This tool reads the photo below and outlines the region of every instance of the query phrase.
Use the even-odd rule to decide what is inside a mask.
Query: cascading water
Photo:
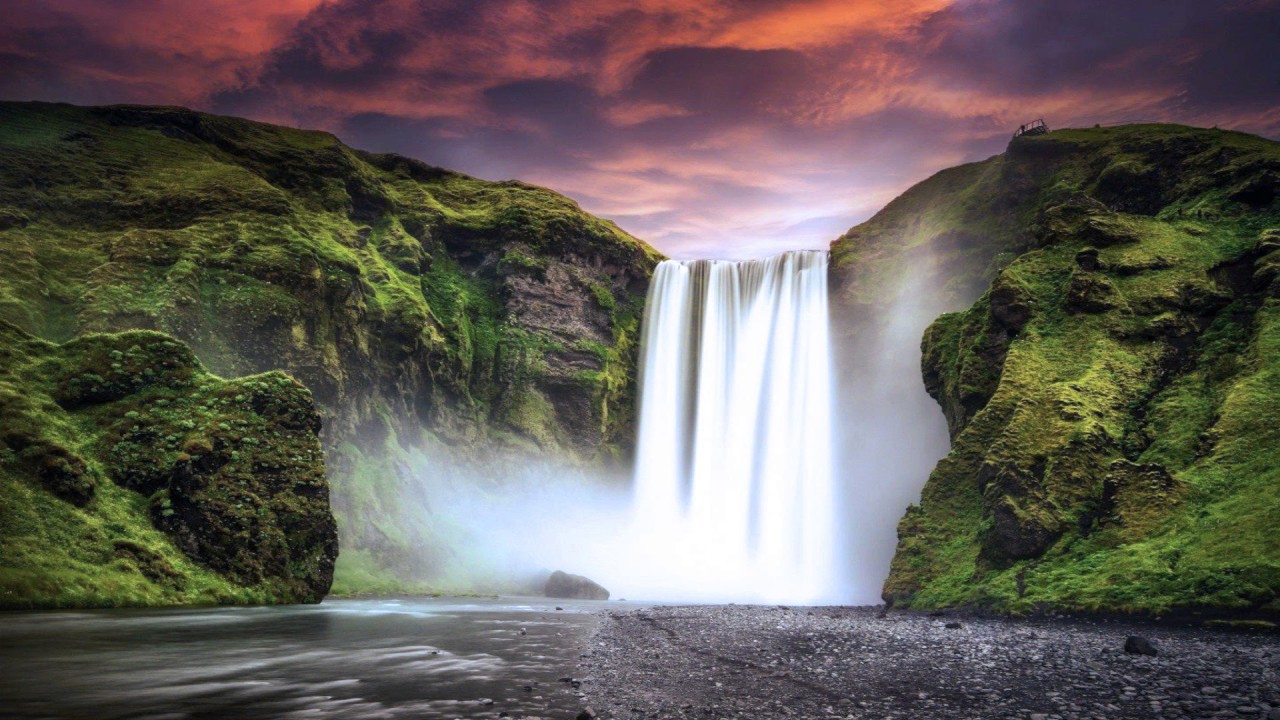
[[[666,261],[656,267],[644,322],[640,386],[640,417],[632,528],[645,550],[630,558],[629,583],[652,597],[779,602],[840,601],[844,576],[838,518],[840,498],[832,468],[832,382],[827,283],[827,254],[808,250],[754,261]]]

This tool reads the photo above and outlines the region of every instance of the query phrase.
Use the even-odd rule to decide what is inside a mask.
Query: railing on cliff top
[[[1043,119],[1037,119],[1031,122],[1027,123],[1020,126],[1013,136],[1015,139],[1022,136],[1029,136],[1042,135],[1048,133],[1049,129]]]

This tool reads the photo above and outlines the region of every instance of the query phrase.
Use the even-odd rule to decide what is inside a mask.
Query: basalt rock
[[[1128,636],[1125,641],[1124,646],[1124,652],[1130,654],[1135,654],[1153,656],[1158,656],[1158,648],[1149,640],[1141,636]]]

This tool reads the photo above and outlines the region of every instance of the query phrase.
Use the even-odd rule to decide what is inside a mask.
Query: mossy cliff
[[[59,346],[36,338],[0,320],[0,547],[0,607],[49,607],[268,602],[318,602],[330,590],[337,551],[336,525],[330,509],[319,437],[320,421],[308,390],[279,371],[228,381],[207,373],[186,346],[162,334],[145,331],[86,335]]]
[[[970,605],[1017,612],[1046,608],[1154,613],[1200,609],[1275,613],[1280,607],[1280,294],[1280,143],[1238,133],[1173,126],[1146,125],[1067,131],[1014,140],[1004,155],[944,172],[915,187],[835,245],[837,302],[874,304],[887,279],[922,261],[951,283],[938,288],[956,298],[983,293],[966,311],[940,316],[923,337],[925,386],[946,414],[953,445],[899,525],[899,544],[883,594],[888,601],[912,607]]]
[[[550,191],[516,182],[486,182],[404,158],[353,151],[328,133],[296,130],[174,108],[122,106],[92,108],[30,103],[0,103],[0,318],[46,339],[61,341],[86,333],[138,328],[162,331],[184,341],[210,370],[227,377],[283,369],[310,387],[324,418],[323,438],[341,533],[348,590],[431,575],[438,541],[421,509],[401,502],[425,467],[450,463],[502,465],[549,457],[582,465],[614,465],[628,456],[631,434],[636,335],[648,277],[659,256],[651,248]]]

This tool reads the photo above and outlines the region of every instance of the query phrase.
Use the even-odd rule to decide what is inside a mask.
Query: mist
[[[945,296],[939,292],[933,261],[927,259],[913,267],[886,294],[891,301],[872,310],[860,308],[853,312],[862,316],[834,318],[838,322],[858,328],[855,335],[838,344],[837,461],[843,490],[841,536],[851,568],[848,603],[873,604],[881,602],[881,589],[897,544],[896,527],[908,506],[919,499],[921,489],[938,460],[947,455],[950,445],[945,419],[936,402],[926,393],[921,372],[921,341],[924,331],[937,316],[951,309]]]
[[[826,253],[790,253],[765,261],[674,261],[659,268],[646,310],[639,393],[641,407],[635,467],[612,473],[554,461],[473,464],[421,453],[406,468],[410,486],[398,506],[423,532],[422,554],[434,556],[425,581],[440,592],[538,593],[553,569],[584,575],[604,585],[614,597],[632,600],[809,604],[876,604],[896,546],[896,525],[949,445],[944,416],[923,388],[919,344],[925,328],[955,300],[935,289],[933,263],[917,261],[876,307],[829,308]],[[828,325],[855,330],[830,342]],[[779,261],[789,255],[805,260],[792,268]]]

